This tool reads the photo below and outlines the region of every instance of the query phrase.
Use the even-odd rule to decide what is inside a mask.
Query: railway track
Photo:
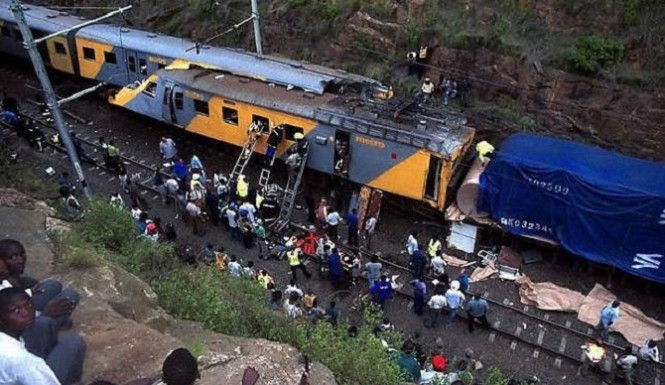
[[[520,343],[532,350],[531,358],[539,358],[542,354],[550,356],[552,365],[560,369],[564,361],[578,364],[582,364],[582,354],[581,345],[594,340],[596,335],[593,328],[580,322],[574,322],[582,326],[586,326],[584,330],[576,328],[573,321],[567,320],[563,323],[553,320],[549,313],[543,312],[542,316],[538,314],[538,310],[525,305],[521,306],[514,305],[509,299],[492,298],[488,292],[484,292],[482,296],[490,305],[490,320],[492,327],[488,337],[488,342],[493,343],[497,337],[508,339],[511,352],[517,350]],[[665,368],[665,364],[641,361],[635,372],[634,384],[647,385],[662,385],[662,373]],[[400,295],[411,300],[413,297],[408,289],[411,273],[408,268],[388,260],[379,257],[379,261],[384,265],[383,272],[389,276],[399,276],[401,288],[395,291]],[[360,255],[363,261],[369,261],[371,254],[364,251],[342,245],[336,245],[342,253],[355,253]],[[606,346],[611,353],[622,354],[624,347],[620,346],[614,337],[610,336]],[[425,277],[429,293],[433,292],[432,277]],[[464,312],[459,312],[457,317],[466,319]],[[301,225],[294,225],[299,230],[307,230]],[[308,256],[318,262],[322,262],[314,256]]]
[[[532,350],[532,357],[537,358],[544,354],[551,359],[553,365],[560,367],[564,361],[581,364],[581,351],[579,346],[592,339],[593,330],[587,327],[585,331],[575,327],[572,321],[568,320],[562,323],[552,319],[548,313],[540,315],[538,311],[527,306],[515,306],[508,299],[493,298],[487,292],[482,295],[492,306],[493,328],[487,338],[490,343],[499,338],[509,341],[511,351],[527,348]],[[135,155],[124,156],[120,158],[127,165],[147,174],[147,178],[138,182],[139,186],[143,189],[142,194],[154,193],[154,200],[159,196],[151,184],[151,176],[155,168],[159,168],[159,164],[141,159]],[[636,372],[635,384],[648,385],[660,385],[664,366],[660,363],[647,363],[641,362]],[[22,113],[32,119],[49,133],[56,132],[52,124],[47,121],[42,114],[39,103],[31,102],[28,106],[24,105]],[[411,277],[408,268],[380,257],[386,273],[403,277]],[[101,152],[101,148],[96,142],[97,138],[79,133],[78,137],[85,146]],[[87,171],[94,170],[102,175],[107,174],[109,182],[117,179],[114,174],[105,169],[99,162]],[[91,124],[88,120],[66,112],[67,118],[75,120],[70,127],[76,132],[76,124]],[[369,259],[370,254],[357,250],[352,250],[345,246],[339,245],[340,250],[359,252],[363,259]],[[404,286],[398,293],[405,298],[411,298],[409,291],[403,289],[408,286],[408,279],[405,279]],[[621,348],[611,338],[608,345],[617,354]],[[48,145],[60,152],[64,152],[63,148],[56,144],[47,141]],[[3,124],[5,134],[9,133],[7,126]],[[459,314],[458,317],[464,318],[464,314]]]

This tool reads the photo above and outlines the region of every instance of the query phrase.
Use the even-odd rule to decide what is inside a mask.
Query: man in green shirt
[[[415,347],[414,344],[411,340],[406,340],[403,344],[399,355],[397,359],[397,364],[399,367],[402,375],[402,379],[407,382],[419,382],[420,378],[420,372],[421,368],[413,353]]]

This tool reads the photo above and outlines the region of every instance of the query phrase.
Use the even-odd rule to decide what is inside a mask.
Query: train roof
[[[167,79],[193,89],[247,103],[300,116],[343,128],[360,134],[403,143],[437,152],[447,157],[472,140],[475,130],[462,124],[452,125],[444,124],[440,116],[419,115],[416,122],[410,121],[395,121],[392,117],[392,110],[381,105],[386,101],[378,100],[363,100],[345,95],[335,95],[331,94],[315,95],[297,90],[274,86],[258,81],[206,69],[162,69],[156,73],[160,78]]]
[[[356,74],[352,74],[340,69],[333,69],[309,63],[268,55],[261,56],[243,50],[209,46],[203,46],[198,53],[192,49],[194,42],[184,39],[108,24],[99,23],[85,27],[77,32],[77,36],[105,42],[116,46],[148,53],[154,55],[184,60],[196,63],[203,63],[237,75],[261,80],[270,83],[299,88],[305,91],[320,94],[326,93],[329,87],[353,84],[381,86],[381,83],[376,80]],[[85,19],[52,9],[30,5],[25,7],[26,18],[32,28],[41,29],[50,33],[77,25]],[[0,0],[0,18],[14,21],[13,13],[8,9],[10,1]]]

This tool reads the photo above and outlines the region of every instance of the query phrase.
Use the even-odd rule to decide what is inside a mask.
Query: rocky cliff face
[[[13,190],[0,189],[0,236],[18,239],[26,246],[28,258],[27,274],[39,278],[54,276],[66,285],[76,288],[81,295],[81,302],[73,317],[74,328],[83,335],[88,345],[88,353],[84,370],[84,382],[103,379],[119,383],[159,373],[162,362],[171,349],[185,346],[197,353],[204,351],[199,357],[202,377],[199,385],[240,384],[243,372],[249,366],[256,368],[261,376],[258,384],[297,384],[304,369],[302,356],[294,347],[265,340],[240,338],[209,332],[196,323],[173,319],[159,307],[157,296],[148,285],[133,275],[115,266],[107,264],[84,270],[68,271],[58,264],[47,235],[51,231],[66,230],[66,224],[52,218],[53,210],[41,202],[35,201]],[[337,385],[331,371],[322,365],[315,363],[310,366],[312,384]]]

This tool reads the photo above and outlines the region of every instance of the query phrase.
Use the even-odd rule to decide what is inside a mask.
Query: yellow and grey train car
[[[398,102],[385,100],[388,89],[375,80],[340,70],[269,56],[261,56],[237,50],[203,46],[196,52],[191,41],[105,24],[95,24],[67,34],[49,39],[42,49],[42,54],[51,67],[76,76],[108,82],[123,87],[111,99],[111,103],[198,134],[242,147],[247,138],[247,129],[252,121],[263,121],[265,128],[281,124],[285,129],[285,140],[277,151],[281,157],[297,132],[304,133],[311,146],[306,167],[325,173],[337,175],[350,181],[425,203],[440,210],[445,206],[447,189],[474,137],[474,131],[454,117],[437,114],[416,113],[404,119],[394,120],[393,113]],[[81,19],[46,8],[30,6],[25,13],[34,35],[41,35],[79,24]],[[6,0],[0,0],[0,22],[3,28],[0,50],[25,57],[24,49],[13,34],[17,32]],[[265,152],[267,133],[265,132],[254,151]],[[5,26],[10,36],[4,36]]]

